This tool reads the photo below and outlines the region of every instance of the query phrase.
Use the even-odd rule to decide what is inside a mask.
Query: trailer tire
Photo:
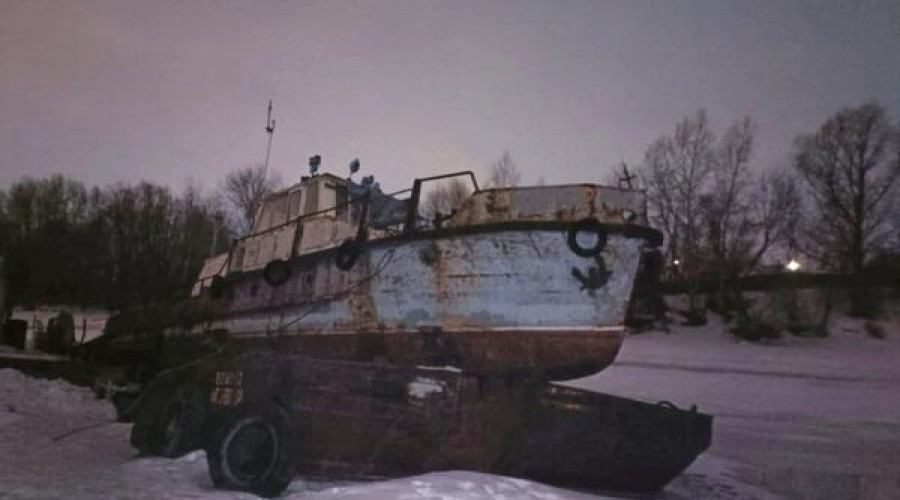
[[[567,235],[567,242],[571,251],[577,255],[583,257],[592,257],[598,254],[605,248],[607,240],[607,235],[601,223],[596,218],[588,217],[579,220],[572,224],[569,229]],[[578,235],[583,232],[591,232],[595,234],[597,239],[596,243],[592,247],[586,248],[581,246],[578,241]]]
[[[185,393],[180,393],[166,404],[153,426],[150,437],[150,452],[155,455],[168,458],[176,458],[203,446],[204,439],[202,434],[205,415],[202,402],[196,400]]]
[[[134,421],[130,435],[130,443],[138,452],[140,456],[145,456],[153,454],[151,443],[152,439],[151,437],[154,423],[150,422],[138,415]]]
[[[223,419],[206,446],[208,467],[212,481],[217,488],[250,492],[265,497],[273,497],[285,490],[295,475],[296,457],[296,437],[286,412],[272,402],[259,406],[244,406]]]
[[[110,399],[116,411],[118,422],[126,422],[127,411],[138,398],[138,395],[124,392],[115,392]]]

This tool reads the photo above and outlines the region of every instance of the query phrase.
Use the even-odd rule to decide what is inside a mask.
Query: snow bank
[[[31,378],[14,369],[0,369],[0,411],[30,415],[41,415],[47,413],[52,413],[93,419],[114,421],[117,415],[114,408],[107,400],[98,400],[91,390],[73,385],[62,380],[48,380]]]
[[[396,499],[413,500],[600,500],[616,498],[575,492],[520,479],[467,471],[448,471],[375,482],[335,485],[295,480],[284,495],[287,500],[392,500]]]
[[[587,491],[573,491],[522,479],[470,471],[454,470],[376,481],[327,481],[298,477],[279,498],[283,500],[611,500],[636,497],[632,495],[620,496]],[[130,490],[118,492],[131,497],[137,492],[148,497],[251,500],[258,497],[249,494],[215,490],[208,476],[204,451],[197,451],[179,459],[143,458],[129,462],[119,470],[120,477],[124,478]],[[776,500],[780,497],[743,481],[737,477],[740,465],[727,460],[705,456],[687,473],[678,478],[663,491],[648,497],[657,500]]]
[[[710,324],[695,329],[673,325],[671,333],[649,332],[628,337],[615,364],[600,374],[569,384],[646,401],[668,400],[684,408],[693,404],[716,416],[712,447],[661,492],[649,498],[657,500],[769,500],[775,498],[810,500],[900,498],[900,362],[900,319],[884,321],[885,339],[873,339],[864,330],[864,322],[835,315],[829,338],[787,338],[764,345],[736,341],[716,315],[710,315]],[[94,425],[78,415],[113,419],[112,406],[94,399],[90,391],[59,381],[32,380],[13,370],[0,370],[0,496],[15,498],[172,498],[253,500],[253,495],[213,489],[202,450],[176,460],[138,456],[128,442],[129,424]],[[525,480],[467,471],[447,471],[382,481],[337,482],[298,477],[281,498],[292,500],[606,500],[620,497],[593,492],[571,491]],[[6,413],[8,405],[16,406],[16,413]]]
[[[613,500],[619,497],[572,491],[517,478],[468,471],[454,470],[393,479],[366,481],[324,481],[297,477],[279,498],[283,500]],[[132,497],[135,491],[147,497],[208,499],[225,498],[236,500],[250,500],[258,498],[254,495],[237,492],[228,492],[214,489],[207,472],[205,452],[197,451],[175,460],[155,458],[142,458],[128,462],[120,469],[119,476],[125,478],[129,491],[120,490],[123,496]],[[658,500],[684,500],[680,497],[664,496]],[[699,491],[696,487],[684,491]],[[700,498],[695,495],[686,498]]]
[[[612,366],[662,366],[711,372],[717,371],[738,373],[765,372],[771,375],[786,375],[853,380],[900,381],[900,369],[897,360],[900,356],[900,318],[869,321],[833,314],[829,322],[829,336],[822,338],[797,337],[786,333],[781,339],[762,343],[742,341],[729,332],[730,326],[714,313],[708,313],[708,325],[691,327],[672,324],[668,332],[652,331],[629,335]],[[878,324],[884,338],[874,338],[866,332],[866,323]],[[595,376],[608,376],[608,370]]]

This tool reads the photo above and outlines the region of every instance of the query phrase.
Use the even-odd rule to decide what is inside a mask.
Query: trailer
[[[161,373],[128,411],[135,421],[130,442],[143,453],[175,457],[195,449],[206,449],[210,476],[217,487],[273,496],[284,490],[295,475],[353,478],[382,478],[458,469],[514,476],[561,486],[618,492],[647,493],[660,490],[711,444],[712,417],[693,409],[681,410],[668,403],[653,404],[514,376],[470,374],[451,368],[417,367],[313,358],[262,349],[248,351],[226,349],[189,365]]]

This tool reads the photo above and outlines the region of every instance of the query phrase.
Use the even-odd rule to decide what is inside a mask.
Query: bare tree
[[[716,270],[732,277],[752,272],[770,248],[787,240],[797,219],[800,199],[793,179],[785,172],[754,175],[751,162],[755,143],[756,126],[752,119],[746,117],[733,123],[722,137],[716,150],[716,159],[712,173],[713,180],[709,193],[700,198],[704,207],[707,226],[708,253]]]
[[[222,189],[226,198],[232,206],[240,215],[240,219],[238,231],[243,235],[250,231],[262,200],[281,186],[281,178],[270,171],[262,164],[248,166],[234,171],[226,176]]]
[[[753,119],[746,117],[734,122],[717,142],[709,127],[705,113],[701,110],[692,118],[687,118],[678,124],[673,135],[661,137],[648,148],[640,175],[647,192],[653,223],[663,230],[669,242],[668,254],[670,261],[679,260],[681,275],[689,278],[697,274],[712,271],[733,277],[752,272],[772,247],[788,239],[799,209],[799,195],[790,176],[784,173],[755,174],[752,162],[757,129]]]
[[[712,173],[712,188],[709,194],[701,199],[708,225],[708,235],[709,249],[718,267],[723,268],[739,260],[739,255],[745,246],[749,211],[749,191],[751,179],[750,165],[757,127],[748,116],[731,125],[721,139],[718,147]]]
[[[670,262],[678,262],[679,269],[692,285],[689,291],[690,306],[693,311],[699,307],[695,284],[695,280],[703,269],[703,261],[699,258],[700,240],[702,232],[702,210],[700,204],[700,197],[706,187],[715,162],[714,135],[710,129],[705,111],[699,110],[693,118],[685,118],[677,125],[673,134],[660,137],[647,150],[641,172],[642,181],[648,193],[648,200],[654,221],[664,232],[668,240],[667,257]]]
[[[670,260],[678,259],[686,271],[697,268],[698,264],[692,257],[696,255],[702,228],[700,197],[707,185],[714,165],[714,136],[709,127],[705,111],[699,110],[693,118],[686,118],[678,123],[673,134],[660,137],[648,148],[640,174],[642,182],[646,189],[654,223],[663,230],[669,243],[668,252]]]
[[[698,307],[696,293],[699,277],[718,278],[718,299],[723,299],[733,280],[756,269],[765,255],[773,248],[789,239],[798,214],[800,199],[793,181],[787,173],[755,174],[752,163],[757,127],[749,116],[734,122],[717,142],[709,126],[705,111],[680,121],[672,135],[662,136],[648,148],[639,175],[646,190],[652,223],[664,231],[668,241],[667,261],[674,264],[679,277],[687,280],[692,309]]]
[[[795,142],[794,166],[804,181],[817,211],[817,218],[805,233],[805,252],[828,268],[855,274],[860,272],[873,253],[888,243],[891,233],[889,226],[893,204],[889,199],[897,194],[895,185],[900,173],[900,148],[898,142],[898,131],[890,124],[884,108],[876,103],[868,103],[856,108],[844,108],[827,120],[815,134],[798,137]]]
[[[517,186],[521,179],[521,175],[514,160],[507,149],[503,154],[491,167],[488,183],[489,186],[494,188],[513,187]]]
[[[781,245],[792,243],[800,216],[801,198],[795,179],[788,171],[767,172],[759,177],[757,187],[751,192],[747,213],[747,223],[740,225],[737,229],[738,236],[745,242],[743,248],[739,248],[733,253],[731,258],[739,263],[738,274],[748,274],[756,269],[764,255],[771,249]]]
[[[889,201],[890,205],[887,209],[893,214],[890,231],[893,235],[892,241],[887,244],[888,251],[896,255],[900,256],[900,188],[894,189],[894,193]]]
[[[446,216],[459,207],[462,202],[471,192],[470,186],[465,182],[458,178],[454,178],[438,184],[430,191],[427,194],[424,201],[423,213],[427,218],[432,218],[439,214]]]

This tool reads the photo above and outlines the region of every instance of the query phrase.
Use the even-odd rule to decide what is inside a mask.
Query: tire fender
[[[263,278],[271,287],[279,287],[288,281],[291,275],[291,268],[287,261],[276,259],[268,262],[263,271]]]
[[[577,255],[583,257],[592,257],[598,254],[605,248],[607,240],[607,234],[601,223],[596,218],[588,217],[579,220],[572,224],[568,230],[567,235],[567,243],[571,251]],[[596,234],[597,240],[593,247],[586,248],[581,246],[578,242],[578,235],[583,232],[592,232]]]
[[[335,257],[335,264],[338,269],[345,271],[352,269],[356,262],[362,250],[362,246],[356,239],[349,238],[344,240],[338,248]]]
[[[168,402],[159,415],[150,431],[151,435],[150,450],[152,454],[168,458],[176,458],[203,446],[203,426],[205,419],[203,402],[185,392],[181,392]]]

